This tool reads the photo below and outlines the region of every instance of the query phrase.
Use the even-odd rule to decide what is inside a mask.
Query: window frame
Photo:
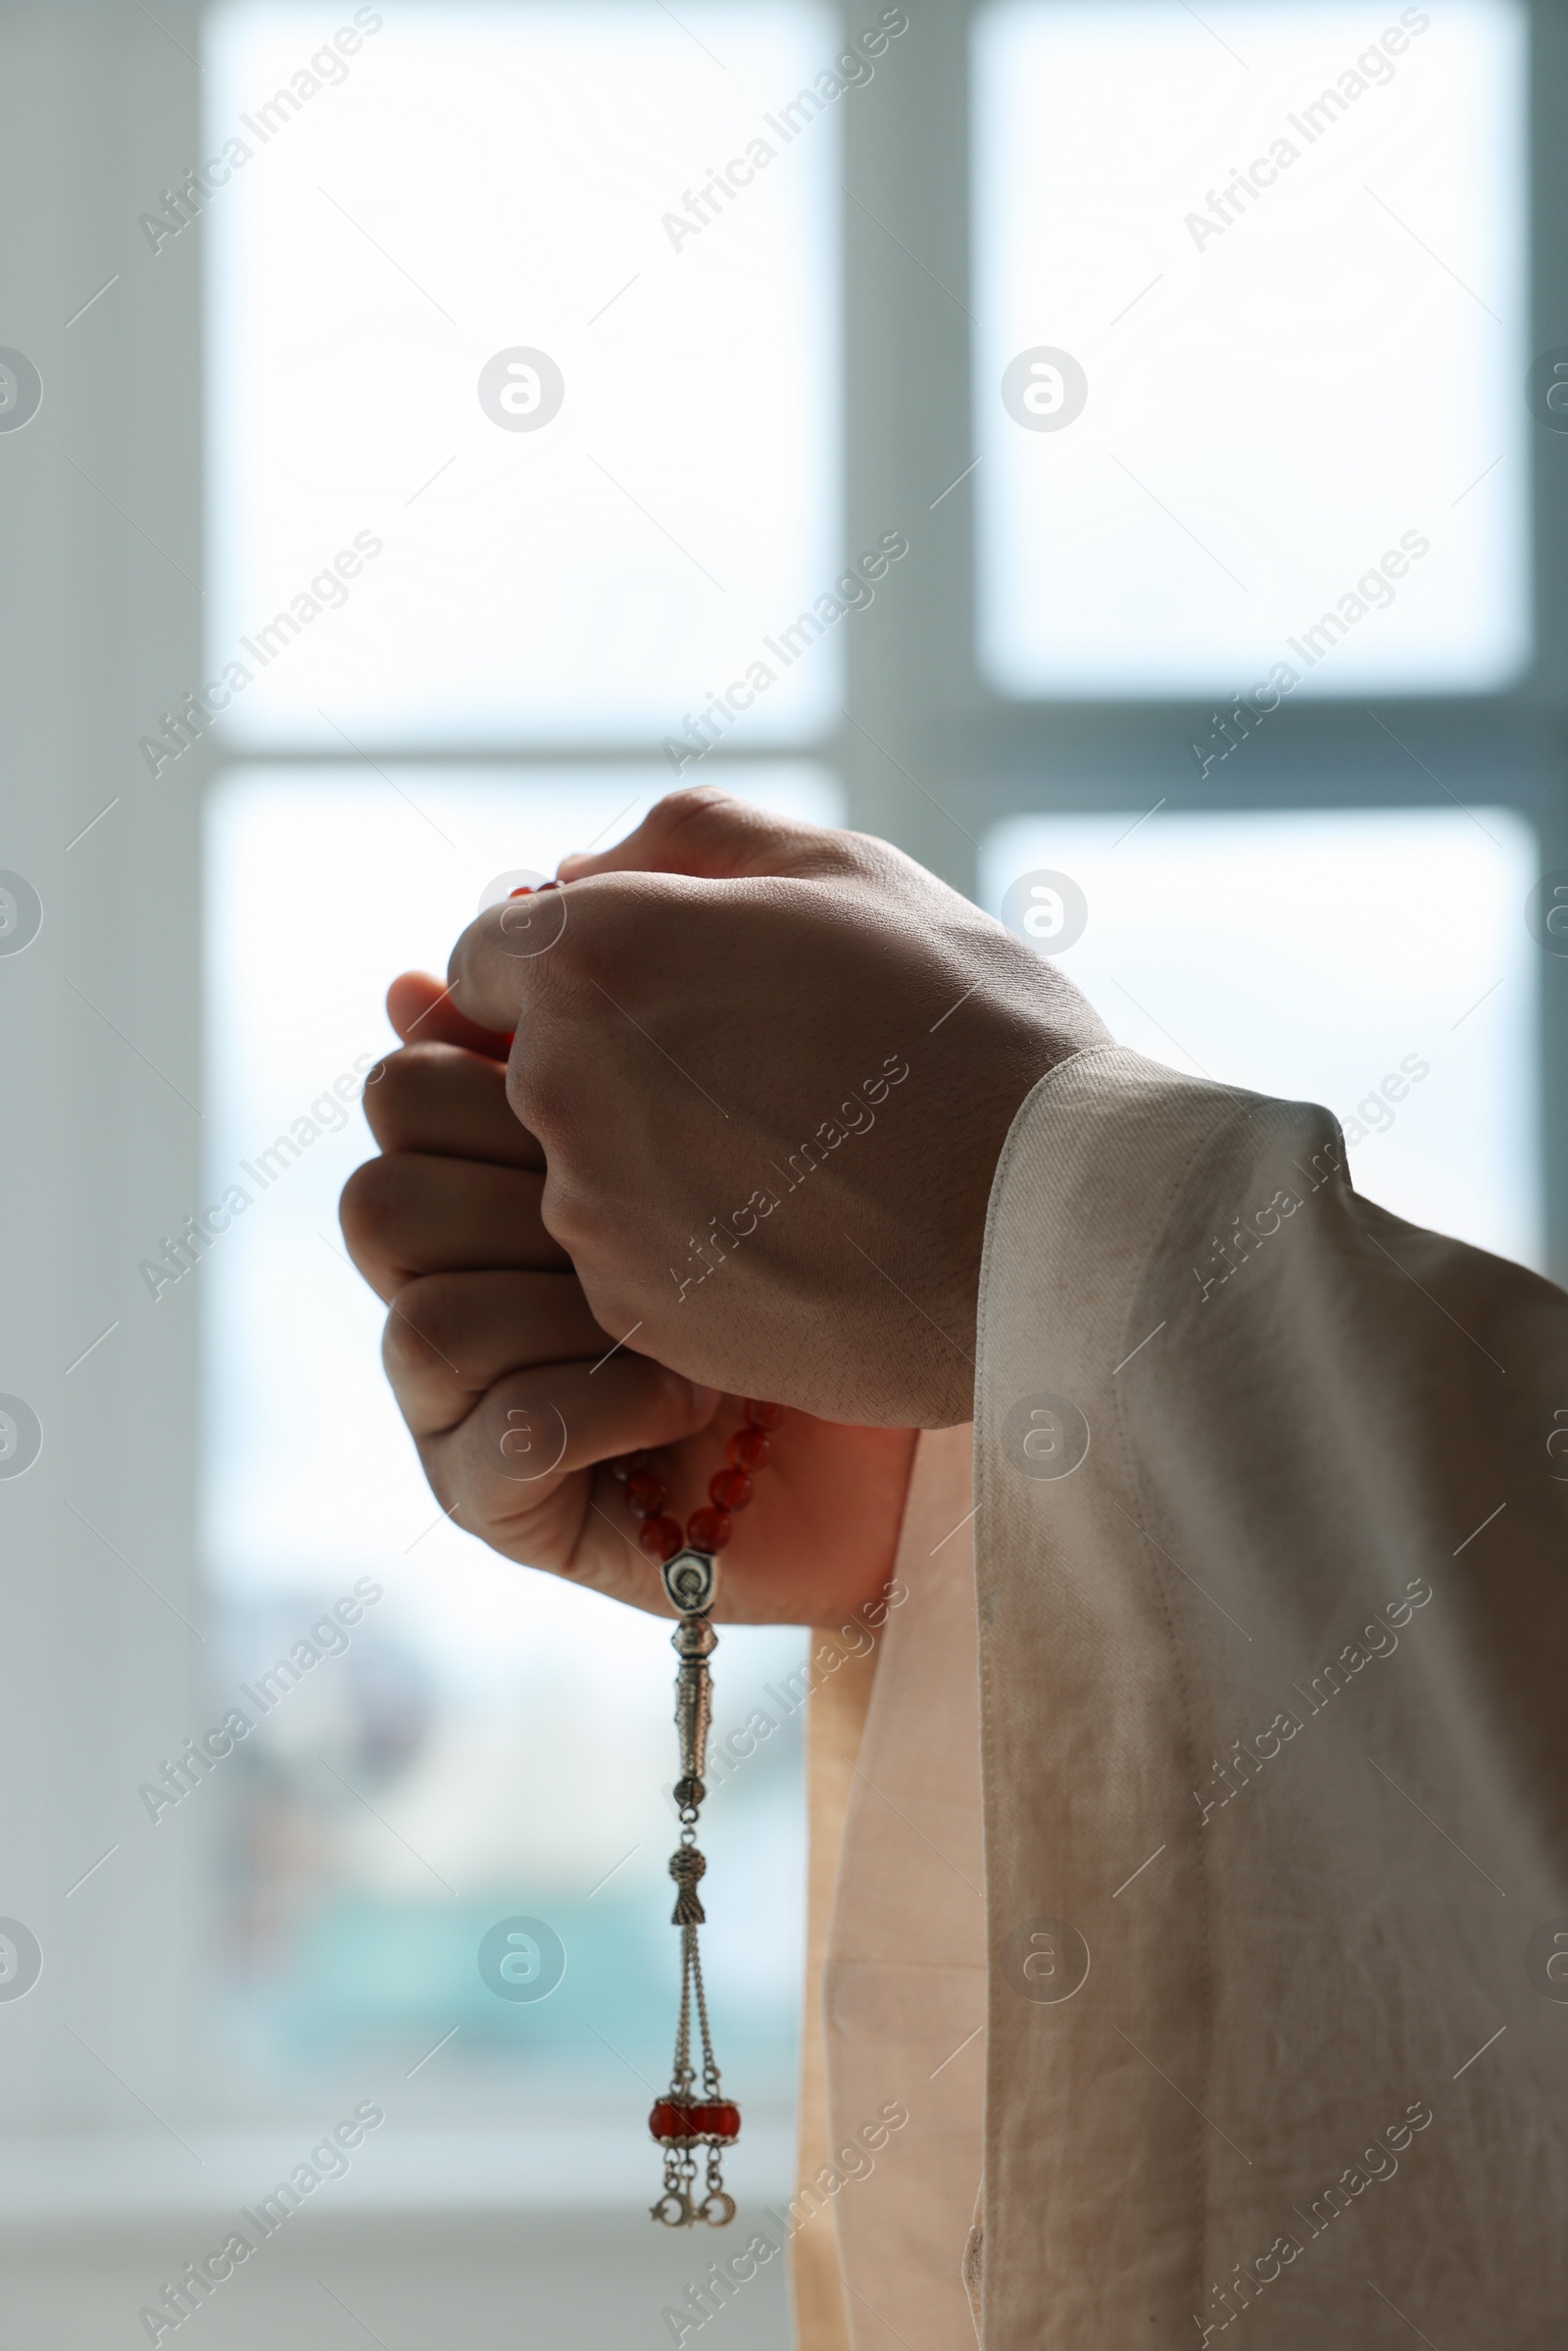
[[[985,0],[944,0],[923,17],[896,72],[879,77],[850,121],[846,258],[849,538],[911,515],[922,527],[896,597],[883,600],[853,638],[846,723],[834,748],[857,825],[888,836],[972,895],[976,842],[1002,816],[1054,810],[1144,813],[1157,803],[1187,810],[1447,806],[1457,797],[1513,808],[1537,828],[1544,871],[1568,864],[1568,805],[1564,769],[1568,684],[1558,654],[1568,622],[1568,451],[1563,436],[1532,430],[1528,501],[1535,622],[1533,660],[1512,687],[1496,693],[1288,702],[1239,759],[1199,774],[1188,745],[1211,732],[1212,701],[1009,700],[988,686],[975,660],[973,516],[966,484],[945,490],[975,460],[969,366],[969,33]],[[1526,21],[1528,306],[1532,353],[1560,340],[1568,298],[1568,167],[1556,129],[1568,92],[1568,20],[1541,0],[1521,0]],[[1568,1282],[1568,965],[1541,956],[1541,1087],[1546,1245],[1552,1278]],[[1370,722],[1381,715],[1406,749]]]

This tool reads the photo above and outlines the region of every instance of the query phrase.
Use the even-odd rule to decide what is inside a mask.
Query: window
[[[257,666],[226,721],[235,742],[344,751],[346,742],[514,748],[518,742],[655,746],[758,662],[777,670],[747,722],[751,744],[798,743],[821,732],[840,689],[839,638],[793,665],[767,658],[763,644],[828,586],[838,566],[838,269],[832,222],[839,119],[791,105],[835,47],[832,18],[809,0],[695,12],[682,24],[649,5],[433,6],[361,11],[368,27],[351,57],[320,46],[318,10],[245,0],[209,18],[208,140],[255,144],[209,218],[213,659]],[[245,642],[280,612],[283,643],[253,665]],[[375,540],[350,582],[333,577],[334,557]]]
[[[1222,4],[1200,15],[1152,0],[1004,0],[977,19],[974,400],[981,430],[979,639],[986,673],[1008,694],[1218,695],[1288,663],[1304,695],[1478,691],[1511,683],[1529,654],[1524,305],[1524,24],[1508,0],[1405,10],[1382,32],[1356,5]]]
[[[1529,1264],[1542,1264],[1536,948],[1520,916],[1537,874],[1535,834],[1509,809],[1158,812],[1143,822],[1105,815],[1013,818],[993,829],[982,864],[982,901],[1045,954],[1055,954],[1124,1044],[1186,1072],[1331,1106],[1344,1125],[1352,1182],[1392,1212]]]

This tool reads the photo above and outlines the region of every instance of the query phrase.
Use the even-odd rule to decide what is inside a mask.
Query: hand
[[[509,1041],[464,1020],[435,979],[408,974],[391,989],[388,1011],[405,1046],[371,1073],[364,1103],[382,1155],[358,1169],[343,1192],[341,1223],[353,1259],[390,1308],[383,1345],[385,1367],[435,1494],[457,1523],[505,1554],[659,1613],[670,1614],[655,1566],[639,1552],[622,1484],[608,1471],[608,1458],[633,1448],[662,1447],[654,1463],[682,1521],[702,1501],[741,1414],[740,1399],[705,1389],[615,1343],[595,1319],[564,1252],[541,1222],[544,1153],[507,1106],[505,1061]],[[913,1431],[844,1428],[791,1413],[725,1557],[716,1614],[720,1619],[835,1625],[873,1597],[890,1577],[913,1444]]]
[[[463,934],[449,967],[455,1004],[475,1021],[514,1033],[506,1086],[514,1111],[543,1145],[542,1224],[570,1258],[597,1323],[690,1379],[789,1404],[832,1420],[893,1426],[952,1424],[971,1418],[979,1266],[987,1202],[999,1152],[1018,1104],[1044,1071],[1108,1035],[1072,984],[1001,926],[883,842],[776,820],[710,789],[673,794],[617,850],[563,864],[564,887],[492,908]]]

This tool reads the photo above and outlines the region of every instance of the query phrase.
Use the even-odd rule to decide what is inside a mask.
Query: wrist
[[[1048,986],[1030,990],[1030,1001],[996,1006],[990,1037],[971,1074],[964,1134],[944,1258],[948,1269],[938,1322],[962,1350],[945,1349],[934,1400],[937,1408],[921,1425],[946,1426],[972,1420],[981,1274],[987,1219],[998,1168],[1014,1122],[1038,1084],[1069,1058],[1111,1042],[1107,1031],[1078,993],[1052,968],[1029,956]]]

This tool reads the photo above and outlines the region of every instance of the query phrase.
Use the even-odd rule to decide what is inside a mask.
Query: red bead
[[[760,1430],[747,1426],[736,1431],[726,1443],[726,1456],[729,1462],[753,1470],[760,1469],[767,1464],[770,1454],[770,1442],[767,1436]]]
[[[667,1490],[663,1482],[647,1471],[639,1470],[631,1473],[626,1479],[626,1501],[633,1516],[645,1520],[657,1517],[663,1510],[667,1497]]]
[[[678,1521],[666,1516],[655,1516],[644,1521],[639,1530],[638,1542],[644,1553],[657,1564],[662,1564],[673,1556],[682,1546],[684,1539]]]
[[[727,2101],[700,2103],[665,2098],[656,2101],[649,2118],[651,2134],[662,2143],[688,2143],[699,2138],[730,2143],[738,2138],[741,2120],[738,2107]]]
[[[718,1510],[732,1512],[745,1508],[752,1498],[753,1483],[745,1469],[732,1466],[719,1471],[710,1480],[709,1491],[710,1500]]]
[[[771,1430],[778,1427],[784,1417],[784,1407],[774,1402],[753,1399],[745,1400],[743,1408],[746,1421],[751,1426],[765,1430]]]
[[[687,1540],[693,1547],[706,1553],[717,1553],[728,1543],[732,1530],[732,1523],[729,1514],[720,1509],[706,1507],[692,1513],[687,1525]]]
[[[694,2107],[691,2118],[704,2137],[728,2141],[738,2138],[740,2128],[739,2108],[726,2100]]]
[[[509,898],[514,899],[517,897],[533,894],[532,886],[522,885],[509,892]]]

